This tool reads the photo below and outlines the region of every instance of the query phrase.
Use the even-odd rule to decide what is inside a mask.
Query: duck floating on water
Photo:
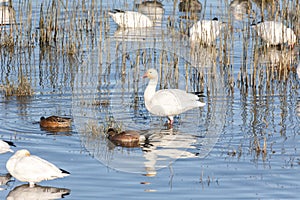
[[[55,116],[51,116],[46,118],[45,117],[41,117],[40,120],[40,126],[44,128],[67,128],[71,126],[71,122],[72,120],[71,118]]]
[[[107,132],[108,138],[108,139],[116,145],[118,146],[129,147],[138,147],[140,146],[140,142],[144,140],[144,136],[141,136],[139,132],[132,130],[127,130],[119,132],[115,129],[113,128],[109,128]]]

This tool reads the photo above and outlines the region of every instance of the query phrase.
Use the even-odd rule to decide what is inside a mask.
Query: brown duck
[[[201,12],[202,8],[202,4],[197,0],[180,0],[180,2],[178,6],[180,12],[195,12],[193,13]]]
[[[46,118],[45,117],[41,117],[40,120],[40,126],[44,128],[66,128],[71,126],[71,118],[55,116],[51,116]]]
[[[140,135],[137,131],[131,130],[127,130],[120,132],[113,128],[109,128],[107,132],[108,138],[108,139],[116,145],[126,147],[138,147],[140,144]]]

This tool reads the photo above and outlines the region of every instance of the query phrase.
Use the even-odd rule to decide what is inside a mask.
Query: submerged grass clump
[[[25,77],[22,77],[17,85],[16,85],[12,83],[8,83],[0,86],[2,91],[3,91],[5,96],[7,97],[12,96],[23,97],[27,96],[31,96],[35,93],[34,92],[31,86],[31,85],[27,80]]]

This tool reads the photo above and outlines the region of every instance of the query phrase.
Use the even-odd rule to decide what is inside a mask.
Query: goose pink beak
[[[147,72],[141,77],[144,78],[148,78],[148,72]]]

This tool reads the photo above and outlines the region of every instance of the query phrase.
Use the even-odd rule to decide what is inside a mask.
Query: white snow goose
[[[287,28],[285,25],[280,22],[270,21],[266,21],[264,22],[260,22],[256,24],[254,24],[250,25],[256,30],[258,36],[262,38],[267,44],[267,46],[274,45],[280,45],[286,43],[292,47],[292,49],[296,42],[296,36],[294,32],[291,28]]]
[[[149,78],[150,80],[145,90],[144,94],[144,98],[146,109],[151,113],[158,116],[167,116],[169,125],[172,126],[174,118],[174,116],[182,113],[188,110],[193,109],[198,107],[202,107],[206,104],[199,101],[199,97],[197,95],[191,94],[179,89],[165,89],[156,91],[156,87],[158,82],[158,74],[157,70],[152,68],[147,71],[142,78]]]
[[[213,20],[205,20],[199,21],[191,27],[189,31],[190,35],[190,40],[193,42],[199,42],[203,44],[209,45],[213,45],[214,44],[217,37],[219,36],[221,31],[224,26],[225,28],[225,23],[218,21],[218,19],[217,18],[213,18]]]
[[[114,9],[116,10],[110,11],[108,13],[112,18],[120,27],[125,28],[139,28],[152,27],[153,25],[153,21],[147,16],[141,13],[133,11],[125,11]]]
[[[22,182],[29,182],[30,187],[34,187],[35,183],[37,183],[46,180],[52,180],[58,178],[62,178],[66,176],[69,176],[70,173],[64,170],[60,169],[53,164],[37,156],[31,155],[29,151],[25,149],[23,149],[18,151],[7,161],[6,166],[7,169],[10,174],[15,178]]]
[[[2,154],[8,152],[15,152],[9,147],[11,146],[15,146],[12,142],[3,140],[0,140],[0,154]]]

